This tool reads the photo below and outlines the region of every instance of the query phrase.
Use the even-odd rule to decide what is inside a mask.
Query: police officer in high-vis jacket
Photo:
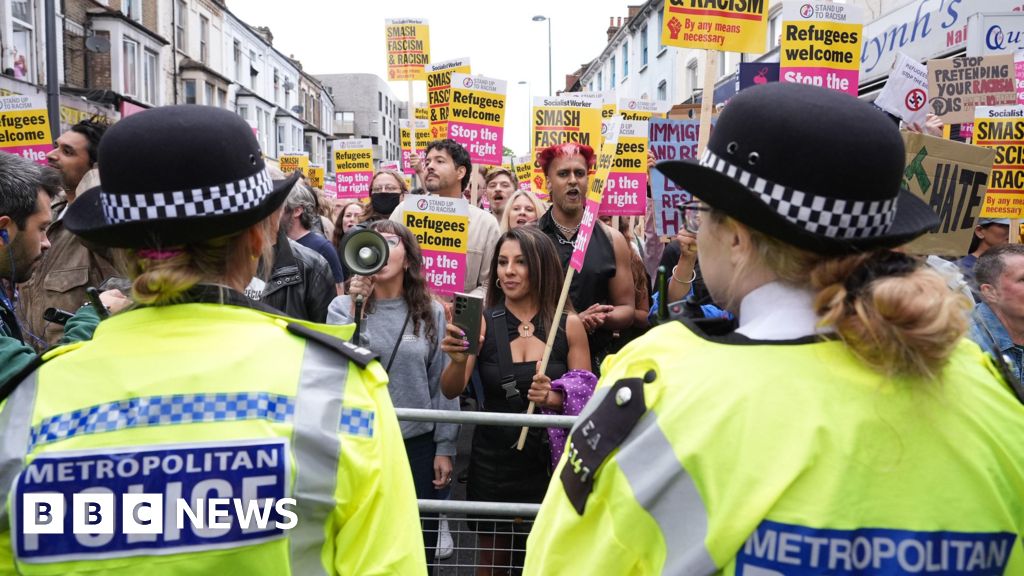
[[[416,503],[400,430],[387,392],[385,372],[368,351],[345,343],[350,329],[297,322],[251,303],[241,294],[256,272],[259,258],[268,252],[282,203],[298,176],[272,182],[250,127],[235,114],[209,106],[161,107],[123,119],[109,130],[100,147],[102,185],[81,195],[64,216],[67,228],[89,242],[121,249],[136,307],[101,322],[92,340],[55,349],[0,392],[5,397],[0,420],[0,573],[42,574],[420,574],[426,571]]]
[[[682,207],[688,232],[695,233],[701,271],[714,300],[737,316],[737,323],[682,321],[658,327],[605,362],[601,385],[577,424],[528,541],[525,574],[801,575],[906,574],[983,575],[1024,573],[1024,405],[998,363],[965,338],[967,301],[918,258],[894,249],[938,227],[939,220],[927,204],[901,188],[905,149],[896,127],[880,111],[846,94],[805,85],[775,83],[742,91],[724,109],[701,159],[660,163],[657,168],[696,199]],[[933,203],[957,222],[972,220],[953,205],[952,190]]]

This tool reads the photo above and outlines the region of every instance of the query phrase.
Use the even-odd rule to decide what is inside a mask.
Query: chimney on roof
[[[256,32],[270,44],[272,45],[273,41],[273,35],[269,27],[265,26],[255,27]]]
[[[628,18],[631,20],[639,14],[643,7],[643,5],[632,5],[628,7]]]
[[[621,18],[619,18],[619,25],[616,25],[616,19],[613,15],[610,19],[609,26],[607,30],[607,40],[610,42],[619,29],[621,22]]]

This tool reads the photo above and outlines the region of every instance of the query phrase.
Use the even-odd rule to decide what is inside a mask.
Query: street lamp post
[[[528,119],[527,140],[528,138],[527,147],[527,152],[528,154],[532,146],[532,136],[533,120],[531,116],[533,106],[532,91],[532,87],[528,81],[524,80],[517,81],[519,86],[526,86],[528,93],[527,117]]]
[[[548,26],[548,45],[549,67],[549,96],[553,96],[552,85],[552,54],[551,31],[551,18],[543,15],[537,15],[532,18],[533,21],[538,22],[547,20]]]

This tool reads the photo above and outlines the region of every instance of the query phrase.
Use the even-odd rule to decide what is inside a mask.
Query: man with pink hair
[[[594,370],[598,371],[614,332],[627,328],[632,324],[634,313],[634,289],[630,263],[630,249],[623,235],[598,221],[596,225],[601,233],[594,232],[589,245],[581,272],[575,274],[570,287],[570,299],[575,310],[587,329]],[[562,261],[563,271],[567,269],[583,216],[590,171],[595,163],[595,155],[591,146],[569,143],[549,147],[540,152],[538,159],[546,177],[552,206],[538,221],[538,225],[553,241]]]

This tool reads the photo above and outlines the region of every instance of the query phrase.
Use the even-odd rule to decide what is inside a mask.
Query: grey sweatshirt
[[[424,326],[414,335],[412,318],[408,323],[389,372],[389,393],[395,407],[460,411],[459,399],[446,399],[440,389],[440,375],[450,359],[439,347],[446,323],[443,306],[434,301],[432,307],[438,335],[431,342],[426,339]],[[408,311],[404,298],[376,300],[373,313],[368,315],[362,325],[360,338],[362,345],[378,354],[382,366],[386,368]],[[459,424],[419,422],[400,422],[403,438],[407,439],[433,431],[437,455],[455,456]],[[348,295],[335,298],[330,305],[327,320],[329,324],[353,324],[351,299]]]

